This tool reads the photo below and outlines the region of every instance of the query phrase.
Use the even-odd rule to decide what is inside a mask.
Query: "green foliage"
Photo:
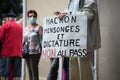
[[[18,18],[22,13],[23,4],[22,6],[22,0],[0,0],[0,18],[3,18],[1,17],[8,13],[12,10],[17,16]]]

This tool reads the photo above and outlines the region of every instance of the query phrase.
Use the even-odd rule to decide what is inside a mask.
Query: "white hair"
[[[16,22],[16,17],[8,17],[9,22],[11,20],[15,20]]]

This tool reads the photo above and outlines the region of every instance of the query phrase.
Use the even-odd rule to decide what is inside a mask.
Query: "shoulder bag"
[[[29,55],[29,43],[28,42],[24,42],[22,49],[22,58],[27,58]]]

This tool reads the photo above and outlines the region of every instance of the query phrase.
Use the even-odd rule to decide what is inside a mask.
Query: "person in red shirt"
[[[17,23],[16,24],[15,18],[16,20],[16,15],[13,13],[9,13],[8,16],[8,22],[1,27],[0,28],[0,39],[2,42],[2,49],[0,57],[0,79],[2,80],[6,80],[6,79],[8,76],[10,70],[9,67],[10,63],[12,66],[13,80],[20,80],[21,74],[21,70],[22,54],[22,35],[23,29],[22,25],[21,25]]]

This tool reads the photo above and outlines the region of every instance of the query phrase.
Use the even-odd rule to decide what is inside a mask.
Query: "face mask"
[[[36,18],[32,17],[30,17],[29,20],[30,23],[36,23]]]

